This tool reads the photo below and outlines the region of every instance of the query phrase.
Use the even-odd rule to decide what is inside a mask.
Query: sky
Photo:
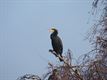
[[[47,51],[52,48],[50,38],[50,34],[48,30],[52,27],[55,27],[59,32],[59,36],[61,37],[63,44],[64,48],[63,52],[66,53],[69,48],[72,51],[74,58],[78,58],[81,55],[86,53],[91,50],[90,49],[90,45],[88,41],[84,40],[87,32],[90,27],[90,26],[87,22],[89,18],[89,16],[88,12],[91,10],[92,6],[92,0],[0,0],[0,80],[14,80],[21,76],[25,75],[26,74],[36,74],[40,76],[45,73],[48,69],[48,62],[51,62],[52,64],[56,64],[59,62],[57,58],[54,58],[56,57]]]

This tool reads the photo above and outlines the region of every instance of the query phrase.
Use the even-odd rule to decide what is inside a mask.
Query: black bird
[[[53,49],[56,53],[58,56],[59,54],[61,58],[62,57],[63,49],[63,45],[61,40],[59,36],[58,35],[58,30],[54,28],[52,28],[51,27],[50,32],[52,32],[52,34],[50,36]],[[61,61],[63,60],[59,58],[60,62]],[[57,57],[57,56],[56,55],[56,57]]]

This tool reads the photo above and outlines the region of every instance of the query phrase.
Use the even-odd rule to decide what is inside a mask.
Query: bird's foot
[[[58,56],[54,50],[50,49],[49,48],[49,52],[53,53],[57,58]]]

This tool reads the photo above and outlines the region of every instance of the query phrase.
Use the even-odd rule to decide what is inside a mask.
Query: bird
[[[58,54],[54,56],[58,57],[56,56],[59,55],[60,55],[60,56],[61,58],[60,57],[59,60],[62,61],[64,60],[60,59],[63,57],[62,55],[63,51],[63,46],[61,38],[58,36],[58,30],[54,28],[51,28],[49,31],[51,32],[50,39],[51,39],[51,43],[53,48],[53,52],[54,50],[56,54]]]

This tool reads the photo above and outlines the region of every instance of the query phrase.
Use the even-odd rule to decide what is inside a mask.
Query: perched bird
[[[59,36],[58,35],[58,30],[54,28],[51,28],[49,31],[53,33],[50,35],[50,37],[53,49],[53,51],[55,51],[57,55],[56,54],[56,58],[58,54],[59,56],[60,54],[60,58],[61,56],[62,58],[63,46],[62,42]],[[59,58],[60,62],[61,61],[63,60]]]

